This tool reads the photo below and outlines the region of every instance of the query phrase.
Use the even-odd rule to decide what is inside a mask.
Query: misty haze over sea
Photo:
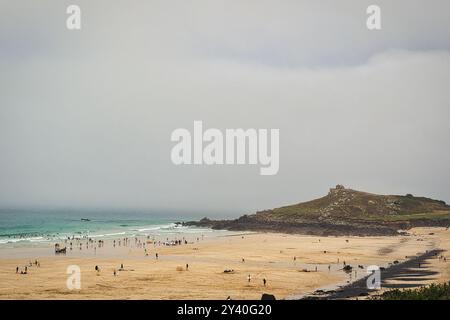
[[[96,238],[144,236],[160,236],[165,235],[170,236],[178,234],[211,232],[212,230],[182,227],[175,224],[177,222],[200,219],[204,215],[192,213],[177,214],[171,211],[156,211],[107,209],[20,209],[0,209],[0,245],[8,244],[25,245],[35,244],[70,237],[87,237]],[[226,214],[219,217],[228,217]]]

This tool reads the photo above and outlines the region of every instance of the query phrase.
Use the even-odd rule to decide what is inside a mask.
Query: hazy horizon
[[[82,13],[82,30],[66,29],[66,9],[72,1],[0,1],[0,208],[88,208],[127,210],[159,210],[169,212],[202,212],[205,216],[238,215],[310,200],[326,195],[330,187],[341,184],[349,188],[373,193],[423,196],[450,202],[450,125],[450,18],[450,1],[377,1],[382,13],[382,30],[370,31],[366,28],[366,9],[373,1],[258,1],[207,1],[134,1],[77,1]],[[202,120],[206,128],[247,128],[280,129],[280,164],[277,176],[260,176],[256,166],[175,166],[170,160],[170,133],[177,128],[192,129],[194,120]]]
[[[146,214],[167,214],[171,216],[178,216],[183,215],[195,217],[228,218],[238,217],[245,214],[251,214],[261,210],[272,209],[287,205],[291,205],[317,199],[324,196],[329,192],[327,191],[312,198],[308,199],[302,199],[289,203],[280,204],[273,207],[261,208],[257,208],[254,210],[241,211],[223,209],[219,210],[215,209],[206,209],[202,208],[196,209],[189,209],[164,207],[160,208],[154,207],[118,207],[98,206],[86,207],[73,205],[75,206],[29,205],[24,205],[0,206],[0,211],[19,211],[24,210],[28,212],[40,212],[44,211],[55,212],[84,212],[89,213],[108,212],[125,213],[129,212],[135,214],[145,213]],[[424,197],[442,201],[430,195],[425,195],[413,194],[417,197]],[[367,190],[359,190],[346,185],[346,188],[365,192],[374,193]],[[396,195],[403,196],[407,194],[396,194],[376,193],[374,194],[387,195]]]

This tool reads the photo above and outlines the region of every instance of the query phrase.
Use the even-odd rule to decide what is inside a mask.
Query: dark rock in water
[[[261,299],[262,300],[276,300],[275,296],[271,294],[269,294],[263,293]]]

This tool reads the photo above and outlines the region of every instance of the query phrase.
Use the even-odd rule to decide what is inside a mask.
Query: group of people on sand
[[[120,266],[118,269],[114,268],[113,271],[113,276],[117,276],[118,275],[118,271],[126,271],[122,262]],[[100,275],[100,268],[97,264],[95,267],[95,271],[97,272],[97,275]],[[186,263],[185,268],[186,271],[190,270],[189,269],[189,265],[190,264]],[[156,257],[158,257],[158,254],[156,254]]]
[[[252,279],[251,275],[249,274],[247,277],[248,284],[250,284]],[[267,279],[265,278],[262,279],[263,285],[265,288],[267,284]]]
[[[19,268],[19,266],[16,267],[16,274],[28,274],[28,268],[33,266],[40,267],[40,262],[36,259],[34,262],[30,261],[22,268]]]
[[[119,270],[120,271],[125,271],[123,264],[123,262],[120,267],[119,269],[118,267],[118,271],[116,268],[113,269],[113,275],[116,276],[117,276]],[[97,275],[100,275],[100,271],[101,271],[100,267],[97,265],[95,266],[95,270],[97,273]]]
[[[189,242],[185,237],[173,239],[165,238],[167,239],[162,241],[160,240],[156,241],[154,238],[147,235],[144,239],[136,237],[132,238],[124,237],[125,238],[113,239],[111,241],[113,248],[120,247],[135,248],[144,249],[145,256],[149,256],[148,255],[147,249],[150,244],[153,244],[153,247],[162,246],[178,246],[184,244],[186,245],[194,242]],[[89,249],[93,249],[95,254],[97,253],[97,248],[105,247],[106,241],[93,239],[89,237],[79,237],[71,236],[73,237],[68,237],[63,241],[70,251],[72,251],[77,248],[81,251],[84,248]],[[200,237],[197,237],[197,242],[200,241]],[[204,234],[201,237],[202,241],[204,238]]]

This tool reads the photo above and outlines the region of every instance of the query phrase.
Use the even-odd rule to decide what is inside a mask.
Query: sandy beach
[[[0,299],[227,299],[260,299],[263,293],[274,294],[277,299],[295,299],[321,288],[333,288],[366,275],[365,267],[372,265],[387,267],[396,260],[401,262],[432,249],[443,249],[442,259],[435,259],[425,267],[434,271],[435,276],[427,278],[423,283],[450,281],[450,256],[450,231],[443,228],[416,228],[408,231],[408,236],[386,237],[326,237],[265,233],[245,233],[211,238],[189,239],[187,244],[168,246],[156,243],[147,243],[146,239],[131,239],[126,246],[122,243],[114,247],[113,240],[107,240],[100,248],[96,242],[86,245],[86,240],[82,240],[64,255],[54,256],[53,244],[40,248],[0,249]],[[69,265],[78,265],[81,270],[81,290],[68,290],[66,283],[69,276],[66,272]],[[344,262],[355,267],[349,274],[342,271]],[[20,274],[28,264],[27,274]],[[95,272],[95,266],[100,267],[100,272]],[[40,266],[33,264],[37,259]],[[228,273],[224,270],[234,270]]]

